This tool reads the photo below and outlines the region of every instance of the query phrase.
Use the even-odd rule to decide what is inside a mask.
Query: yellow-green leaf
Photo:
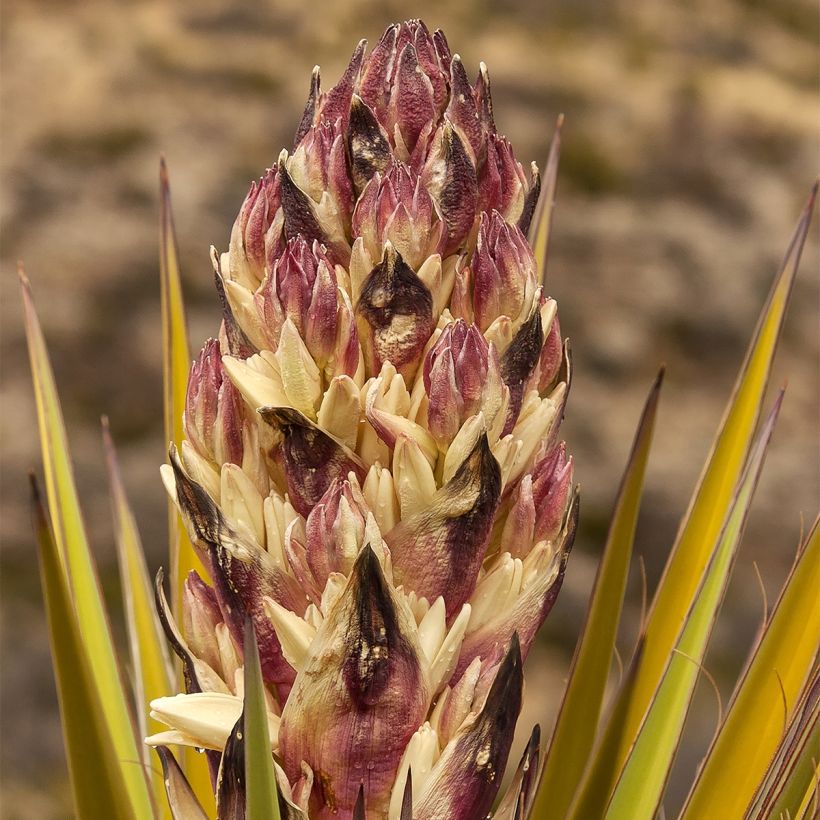
[[[180,448],[183,437],[183,419],[190,359],[177,242],[175,232],[167,167],[163,158],[160,164],[160,264],[163,352],[163,406],[165,439]],[[181,615],[182,590],[189,570],[194,569],[206,580],[209,576],[188,537],[186,529],[173,503],[169,500],[168,511],[170,581],[172,610],[178,619]],[[188,779],[200,802],[208,808],[213,808],[214,802],[207,766],[203,756],[190,749],[184,751],[184,768]]]
[[[184,437],[183,422],[188,376],[191,361],[189,351],[177,242],[175,232],[167,167],[163,158],[160,165],[160,260],[163,360],[163,407],[165,439],[180,448]],[[168,503],[171,576],[171,601],[174,614],[179,618],[181,611],[182,589],[189,570],[196,569],[203,577],[207,575],[187,536],[186,531],[173,504]]]
[[[540,194],[536,209],[530,226],[528,238],[533,250],[541,282],[545,281],[550,238],[557,183],[557,174],[560,155],[561,139],[561,130],[564,118],[562,113],[558,118],[555,131],[551,142]]]
[[[148,702],[172,693],[175,689],[173,672],[165,640],[154,605],[154,596],[136,523],[125,493],[116,453],[107,419],[103,418],[103,438],[106,455],[115,535],[133,672],[133,684],[137,725],[141,737],[163,731],[165,726],[147,718]],[[161,816],[171,817],[165,796],[164,778],[160,772],[153,770],[153,781],[156,805],[161,809]],[[146,768],[150,768],[149,748],[142,743],[143,758]]]
[[[583,780],[579,802],[588,817],[599,816],[606,803],[654,694],[719,533],[744,463],[760,412],[778,339],[810,222],[817,191],[815,183],[759,320],[722,423],[659,585],[648,617],[642,657],[633,686],[621,688],[612,713],[618,716],[618,723],[607,722],[593,760]]]
[[[66,578],[35,480],[31,477],[34,521],[38,544],[42,586],[45,601],[56,686],[60,707],[62,728],[76,814],[78,818],[116,818],[120,820],[139,820],[140,816],[131,802],[108,727],[105,721],[93,676],[90,670]]]
[[[616,500],[615,509],[592,594],[586,622],[576,651],[562,705],[553,734],[535,806],[535,816],[542,820],[561,820],[565,817],[587,763],[595,738],[615,641],[625,589],[647,462],[650,450],[663,374],[662,369],[652,387],[643,410]]]
[[[793,710],[807,679],[813,668],[820,643],[820,532],[816,523],[784,588],[779,601],[734,696],[725,720],[712,746],[685,807],[684,817],[693,820],[710,813],[714,816],[740,816],[749,804],[782,738],[784,724],[789,716],[783,713],[784,698],[787,709]],[[731,790],[724,787],[727,782],[732,784]]]
[[[86,534],[76,490],[65,428],[55,383],[44,339],[34,306],[29,281],[20,270],[25,325],[34,389],[50,517],[59,559],[101,708],[112,737],[131,803],[140,818],[152,816],[152,807],[145,773],[139,763],[141,757],[120,675],[95,565]]]
[[[708,642],[727,584],[782,398],[781,392],[761,432],[738,488],[723,529],[697,592],[692,606],[685,618],[681,633],[616,786],[606,812],[606,820],[652,820],[660,803]],[[731,814],[709,813],[698,817],[731,817]]]
[[[255,634],[251,620],[247,618],[244,639],[244,704],[245,750],[246,820],[281,820],[268,725],[267,714],[259,655]]]

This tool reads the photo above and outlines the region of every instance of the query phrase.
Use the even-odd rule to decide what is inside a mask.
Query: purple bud
[[[544,340],[540,312],[535,308],[528,320],[521,325],[501,360],[501,375],[510,392],[510,400],[502,436],[512,431],[518,418],[527,386],[531,376],[539,362]]]
[[[324,589],[330,572],[338,572],[348,576],[361,546],[364,535],[367,505],[357,484],[346,480],[335,479],[309,515],[305,524],[307,561],[320,589]]]
[[[323,247],[315,241],[310,245],[300,235],[288,241],[281,255],[274,265],[256,296],[262,321],[272,348],[276,349],[283,324],[288,317],[293,322],[314,358],[321,362],[325,361],[332,351],[336,339],[337,319],[337,287],[335,270]]]
[[[460,319],[446,326],[425,359],[423,377],[428,400],[428,428],[438,442],[451,442],[465,420],[482,409],[486,389],[501,388],[498,376],[498,362],[478,328]],[[487,378],[491,367],[495,372],[495,378]]]
[[[191,570],[185,581],[183,589],[183,628],[188,644],[194,655],[203,660],[213,669],[217,671],[221,670],[221,661],[215,635],[217,625],[224,623],[214,590],[204,582],[196,572]]]
[[[475,320],[483,333],[498,316],[505,315],[514,321],[528,312],[537,284],[535,260],[531,249],[521,231],[516,227],[508,224],[497,210],[481,215],[476,247],[470,264],[473,281],[473,302]]]
[[[411,168],[399,161],[393,160],[384,174],[376,173],[365,188],[357,204],[353,219],[353,237],[361,236],[372,259],[381,258],[385,242],[390,241],[411,268],[418,269],[426,258],[438,250],[442,231],[442,225],[432,199],[420,179]]]
[[[539,375],[538,390],[542,394],[549,389],[551,385],[555,383],[563,362],[563,344],[558,316],[556,314],[547,333],[541,353],[539,364]]]
[[[431,130],[436,114],[433,88],[429,78],[420,67],[418,56],[412,44],[408,42],[400,52],[393,90],[387,112],[387,131],[397,142],[400,136],[408,155],[412,152],[423,132]]]
[[[470,84],[460,58],[456,57],[452,61],[450,67],[450,74],[451,95],[447,111],[447,116],[459,133],[465,145],[469,146],[471,151],[474,165],[479,168],[483,165],[486,155],[486,132],[479,114],[473,89]]]
[[[239,393],[225,374],[219,342],[212,339],[206,343],[190,370],[183,423],[186,437],[202,457],[218,464],[228,462],[241,465],[243,454],[242,430],[244,419],[244,407]]]
[[[238,239],[251,273],[259,280],[263,278],[266,255],[266,242],[271,242],[270,238],[265,239],[281,203],[281,196],[279,175],[277,169],[269,169],[258,182],[253,182],[237,217],[234,226],[234,234]]]
[[[515,158],[511,145],[505,137],[494,133],[488,136],[486,161],[482,169],[478,182],[480,210],[488,212],[494,210],[499,211],[507,222],[514,224],[518,222],[524,212],[531,185],[527,180],[522,166]],[[535,178],[531,183],[535,186]]]
[[[562,442],[539,460],[532,469],[532,491],[536,515],[534,534],[534,541],[548,540],[553,541],[557,538],[566,514],[566,507],[572,486],[573,470],[572,457],[567,457],[566,445]]]

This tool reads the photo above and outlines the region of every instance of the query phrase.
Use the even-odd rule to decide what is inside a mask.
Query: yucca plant
[[[754,436],[779,333],[812,212],[813,193],[761,316],[727,411],[642,629],[641,640],[606,717],[602,710],[662,378],[653,385],[638,427],[558,719],[546,744],[537,725],[507,787],[500,793],[522,697],[522,664],[560,589],[579,516],[572,462],[558,434],[571,379],[570,355],[544,281],[560,142],[556,132],[544,176],[524,171],[494,123],[488,72],[483,64],[474,85],[442,34],[413,21],[390,27],[369,55],[361,42],[341,80],[325,93],[316,68],[293,149],[251,186],[223,254],[211,251],[223,322],[190,368],[166,169],[161,169],[161,227],[166,431],[171,447],[162,475],[170,497],[169,604],[161,571],[152,590],[108,430],[104,430],[130,642],[131,683],[123,685],[81,516],[56,391],[27,279],[21,277],[48,495],[47,513],[33,484],[43,580],[76,811],[79,817],[268,818],[652,818],[658,810],[782,397]],[[820,539],[815,525],[805,542],[681,813],[683,817],[808,817],[816,808],[820,734],[817,655],[820,638]]]

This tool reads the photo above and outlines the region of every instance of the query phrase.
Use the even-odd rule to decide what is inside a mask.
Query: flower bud
[[[287,242],[283,252],[274,265],[256,296],[259,313],[272,350],[277,348],[285,321],[290,318],[314,359],[323,365],[333,351],[336,339],[337,323],[337,285],[334,267],[326,255],[324,247],[315,241],[310,246],[300,235]]]
[[[405,160],[411,154],[420,138],[431,131],[434,123],[446,105],[448,94],[449,52],[443,37],[432,37],[422,21],[413,20],[388,28],[365,62],[360,87],[360,96],[373,111],[387,132],[399,156]]]
[[[265,264],[270,247],[276,246],[275,228],[268,237],[281,203],[281,187],[278,171],[270,168],[258,182],[253,182],[236,219],[232,230],[230,244],[230,259],[227,277],[253,290],[263,278]]]
[[[521,165],[515,158],[511,145],[505,137],[495,133],[488,135],[486,160],[478,181],[480,210],[487,212],[497,210],[508,223],[517,225],[524,234],[528,231],[540,191],[540,176],[537,166],[533,163],[531,169],[531,178],[528,183]]]
[[[364,189],[353,217],[353,237],[361,236],[371,259],[381,259],[385,242],[390,241],[397,251],[411,268],[418,270],[426,258],[437,252],[442,232],[442,226],[432,199],[418,176],[405,163],[393,161],[384,173],[376,173]]]
[[[320,588],[324,588],[331,571],[348,575],[361,548],[368,508],[355,478],[342,480],[335,479],[315,507],[311,511],[305,524],[307,561]]]
[[[185,580],[183,591],[183,629],[189,646],[194,655],[203,660],[216,671],[221,670],[221,660],[219,656],[219,650],[215,635],[217,625],[223,623],[222,615],[213,589],[206,584],[193,569]]]
[[[430,349],[425,359],[423,375],[428,401],[427,419],[429,429],[440,446],[448,446],[466,419],[480,411],[484,413],[487,426],[492,429],[496,417],[503,409],[505,394],[497,353],[488,344],[475,325],[468,325],[461,318],[445,327],[435,344]]]
[[[476,247],[470,262],[473,285],[473,308],[477,325],[484,332],[497,317],[506,316],[519,324],[529,313],[537,286],[536,266],[533,254],[522,232],[516,227],[508,224],[498,211],[481,214]]]
[[[212,339],[206,343],[190,370],[183,422],[185,435],[200,456],[216,464],[229,463],[242,465],[243,453],[242,429],[244,420],[244,410],[240,395],[227,376],[223,367],[219,342]]]

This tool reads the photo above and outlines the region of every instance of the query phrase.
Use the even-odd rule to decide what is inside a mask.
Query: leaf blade
[[[51,645],[55,680],[60,708],[62,728],[76,816],[81,817],[113,817],[122,820],[136,820],[137,815],[131,803],[121,769],[116,764],[116,753],[111,735],[102,716],[101,706],[81,635],[56,543],[49,527],[36,482],[32,475],[31,482],[33,517],[38,546],[41,579]]]
[[[545,820],[565,817],[587,762],[594,741],[621,612],[645,474],[654,428],[663,373],[661,369],[646,400],[616,498],[615,509],[590,600],[587,618],[573,661],[567,686],[552,738],[536,802],[536,816]]]
[[[540,282],[544,283],[546,278],[548,257],[553,215],[557,185],[557,176],[561,144],[561,134],[564,118],[562,113],[557,119],[554,133],[550,145],[541,191],[529,232],[528,241],[533,249],[533,253],[538,267]]]
[[[735,485],[740,475],[759,414],[785,313],[810,223],[818,186],[815,182],[763,309],[718,432],[663,574],[649,614],[641,659],[633,687],[621,689],[612,712],[619,720],[608,719],[591,765],[584,778],[578,804],[591,816],[600,816],[634,740],[678,635],[680,624],[688,609],[709,556],[709,551],[716,540]]]
[[[784,716],[780,708],[772,708],[772,704],[795,704],[813,667],[820,642],[820,598],[816,592],[820,587],[820,528],[815,524],[785,585],[776,608],[737,688],[725,720],[698,775],[683,811],[683,818],[701,817],[704,809],[739,815],[746,810],[781,740]],[[724,788],[726,781],[733,783],[731,791]]]
[[[279,802],[272,755],[260,661],[255,634],[251,620],[246,619],[244,646],[244,701],[246,816],[246,820],[280,820]]]
[[[64,421],[44,337],[35,309],[29,281],[21,269],[20,274],[24,311],[24,320],[34,388],[50,518],[58,554],[101,707],[110,730],[128,794],[140,817],[151,817],[153,812],[145,774],[134,762],[141,760],[127,699],[123,688],[107,615],[100,589],[96,567],[86,534],[74,478]]]
[[[147,704],[174,691],[174,676],[164,637],[153,601],[153,589],[150,582],[143,549],[136,522],[125,492],[115,448],[107,419],[103,418],[102,424],[104,448],[106,455],[115,539],[117,550],[133,673],[135,708],[139,732],[143,736],[163,731],[163,725],[147,717]],[[152,778],[156,804],[162,816],[171,817],[166,797],[165,778],[160,772],[153,770]],[[146,769],[150,769],[149,748],[143,744],[143,758]]]
[[[758,438],[732,504],[717,545],[707,566],[692,605],[685,619],[678,641],[629,754],[606,810],[606,820],[651,820],[659,806],[678,744],[708,642],[729,578],[782,399],[781,392]]]

